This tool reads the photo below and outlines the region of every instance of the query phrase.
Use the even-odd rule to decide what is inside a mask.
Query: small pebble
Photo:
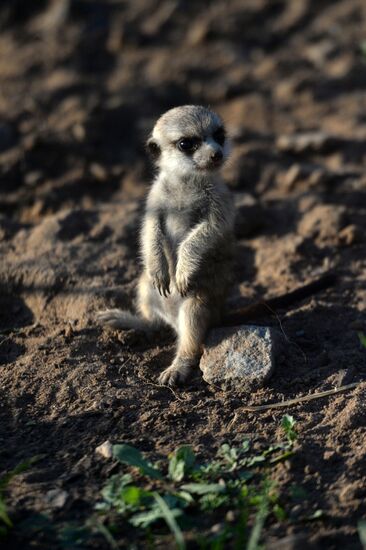
[[[48,505],[52,508],[62,508],[65,504],[68,497],[68,493],[66,491],[56,488],[58,489],[53,489],[47,492],[46,495],[46,500]]]
[[[105,442],[100,445],[101,446],[96,447],[95,452],[105,458],[108,459],[112,458],[113,454],[113,447],[110,441],[106,440]]]

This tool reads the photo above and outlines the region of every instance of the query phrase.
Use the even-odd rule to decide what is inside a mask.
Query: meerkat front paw
[[[166,297],[170,294],[170,279],[168,271],[158,271],[151,275],[152,283],[153,287],[156,288],[160,295]]]
[[[160,385],[169,386],[174,386],[182,384],[188,380],[192,372],[194,366],[194,362],[190,359],[176,358],[172,365],[163,371],[160,375],[158,380]]]
[[[177,290],[182,297],[186,297],[190,289],[190,286],[188,278],[184,272],[180,270],[177,270],[175,281],[176,286]]]

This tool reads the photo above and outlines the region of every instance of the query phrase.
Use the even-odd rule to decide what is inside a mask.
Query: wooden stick
[[[329,390],[292,399],[280,402],[276,402],[271,404],[252,406],[247,406],[243,407],[243,410],[251,412],[257,412],[277,408],[281,408],[291,406],[296,404],[313,400],[325,397],[346,391],[354,388],[360,385],[360,381],[356,383],[353,383]]]

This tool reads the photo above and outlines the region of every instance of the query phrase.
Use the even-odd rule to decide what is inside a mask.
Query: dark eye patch
[[[182,138],[177,142],[177,146],[179,150],[185,153],[191,153],[195,151],[199,147],[200,143],[201,142],[199,138],[190,138],[186,137],[188,138]]]
[[[212,136],[215,141],[221,146],[223,146],[225,141],[226,137],[225,131],[223,127],[218,127],[220,128],[216,129]]]

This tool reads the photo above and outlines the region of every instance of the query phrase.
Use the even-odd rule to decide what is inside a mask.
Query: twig
[[[282,322],[276,311],[265,302],[263,302],[263,304],[276,318],[279,324],[280,328],[281,331],[286,341],[291,345],[295,346],[301,353],[303,357],[305,363],[307,363],[307,357],[306,355],[300,346],[295,342],[290,339],[285,332],[283,328]]]
[[[124,361],[123,362],[118,368],[118,374],[121,375],[121,370],[131,362],[131,358],[130,357],[128,358]]]
[[[329,390],[292,399],[280,402],[276,402],[271,404],[247,406],[243,407],[243,410],[251,412],[257,412],[277,408],[281,408],[291,406],[300,403],[309,401],[343,392],[356,387],[360,385],[360,381],[355,383],[353,383]]]
[[[186,400],[181,398],[175,393],[175,392],[172,387],[168,386],[169,385],[157,384],[149,380],[142,376],[138,377],[145,382],[147,384],[153,386],[157,388],[166,388],[170,390],[174,396],[178,401],[183,402]]]

